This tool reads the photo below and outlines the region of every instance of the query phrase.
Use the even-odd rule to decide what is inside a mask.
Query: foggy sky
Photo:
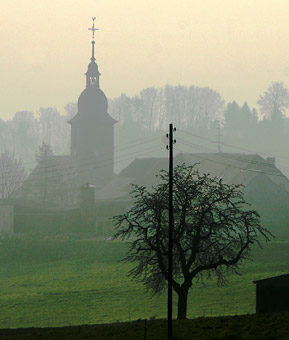
[[[272,81],[283,81],[288,88],[289,82],[289,59],[288,22],[289,0],[157,0],[40,0],[1,0],[0,5],[1,18],[0,27],[1,50],[0,63],[1,119],[9,119],[18,110],[37,110],[41,107],[52,106],[62,111],[66,103],[76,100],[85,86],[85,74],[91,53],[91,32],[87,30],[92,24],[91,17],[96,15],[96,26],[100,29],[96,34],[96,61],[102,74],[100,84],[108,97],[113,98],[123,93],[132,96],[149,86],[161,87],[167,84],[178,85],[208,86],[219,92],[226,101],[236,100],[240,103],[247,100],[251,106],[255,106],[260,94],[266,90]]]

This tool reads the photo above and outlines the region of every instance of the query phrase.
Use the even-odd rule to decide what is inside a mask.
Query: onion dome
[[[86,115],[95,114],[107,114],[108,104],[108,102],[106,96],[102,90],[95,86],[90,86],[85,89],[80,95],[78,101],[78,112],[82,112],[80,113]]]

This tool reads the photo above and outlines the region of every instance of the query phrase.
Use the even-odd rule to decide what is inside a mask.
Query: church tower
[[[78,102],[78,113],[68,122],[71,126],[71,155],[77,165],[79,177],[82,184],[89,183],[98,186],[102,186],[112,178],[114,171],[114,125],[116,122],[108,113],[108,102],[105,94],[100,88],[100,84],[99,79],[101,74],[95,61],[95,43],[94,34],[97,29],[94,25],[95,18],[93,18],[93,27],[88,29],[92,31],[93,37],[91,42],[92,46],[92,54],[91,61],[85,74],[86,78],[86,87],[79,97]]]

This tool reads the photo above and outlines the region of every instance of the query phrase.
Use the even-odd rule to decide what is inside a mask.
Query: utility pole
[[[176,128],[173,128],[173,124],[169,124],[169,134],[166,135],[167,138],[169,138],[169,145],[166,147],[169,151],[169,233],[168,256],[168,339],[172,339],[172,296],[173,264],[173,145],[176,141],[173,138],[173,132],[176,131]]]
[[[217,141],[218,149],[218,153],[222,153],[221,144],[221,136],[220,125],[220,121],[218,120],[216,120],[217,124],[218,136],[217,135],[218,140]]]

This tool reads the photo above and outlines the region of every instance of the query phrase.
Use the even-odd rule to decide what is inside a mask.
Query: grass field
[[[1,282],[0,305],[0,328],[37,327],[48,327],[103,323],[155,318],[164,318],[166,314],[166,294],[151,298],[145,291],[141,283],[132,281],[125,275],[132,265],[118,262],[126,253],[127,245],[121,242],[90,239],[73,239],[66,236],[43,236],[1,240],[0,248],[0,278]],[[219,288],[214,281],[206,283],[206,288],[199,284],[193,287],[189,295],[188,312],[188,317],[229,315],[255,313],[255,286],[251,281],[289,272],[289,243],[266,243],[262,250],[254,249],[254,261],[245,264],[242,269],[242,276],[231,276],[227,286]]]

